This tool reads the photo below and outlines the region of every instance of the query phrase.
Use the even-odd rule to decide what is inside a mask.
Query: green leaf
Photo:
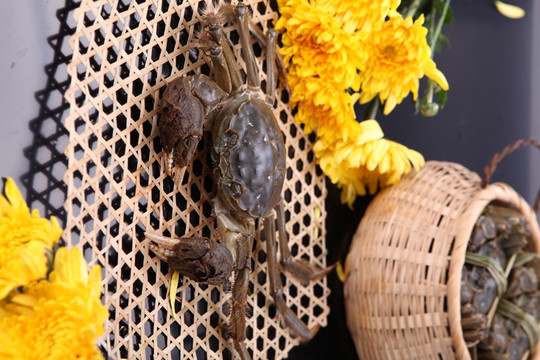
[[[439,35],[436,45],[436,47],[434,50],[435,53],[440,51],[444,48],[448,48],[450,47],[450,43],[448,38],[441,32]]]
[[[445,104],[447,100],[447,91],[441,89],[435,93],[437,94],[437,95],[440,101],[439,102],[440,107],[441,109],[444,108]]]
[[[442,13],[444,6],[446,1],[444,0],[434,0],[434,6],[436,10],[439,14]]]
[[[447,13],[445,17],[444,22],[446,24],[451,24],[453,20],[453,11],[451,7],[449,7],[447,11]]]
[[[447,0],[434,0],[434,5],[436,12],[440,15],[443,11]],[[451,23],[453,19],[452,8],[449,6],[446,14],[444,19],[444,23],[447,24]]]

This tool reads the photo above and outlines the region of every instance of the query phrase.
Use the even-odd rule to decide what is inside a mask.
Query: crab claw
[[[197,282],[218,285],[225,283],[229,279],[234,268],[234,263],[233,258],[229,250],[222,245],[205,237],[194,237],[173,239],[150,233],[145,233],[146,238],[154,242],[150,244],[150,247],[157,257],[166,262],[172,270],[176,270],[181,274]]]
[[[184,168],[192,162],[199,143],[203,135],[204,128],[211,126],[208,122],[209,114],[219,105],[226,94],[220,87],[204,74],[176,78],[169,83],[163,93],[157,119],[157,125],[162,146],[167,157],[166,172],[171,175],[173,167]]]
[[[186,167],[179,167],[174,165],[174,151],[170,151],[172,152],[168,154],[167,153],[165,157],[167,162],[165,167],[165,171],[166,175],[172,179],[173,179],[174,183],[177,184],[181,184],[187,169]]]

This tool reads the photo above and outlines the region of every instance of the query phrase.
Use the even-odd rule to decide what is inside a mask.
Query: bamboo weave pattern
[[[81,248],[90,264],[102,264],[104,300],[111,312],[100,345],[110,358],[147,359],[209,358],[218,359],[234,356],[222,330],[227,318],[225,305],[230,294],[220,287],[201,285],[181,277],[175,306],[179,322],[172,320],[167,294],[171,277],[166,264],[159,261],[149,250],[143,235],[148,230],[168,236],[216,236],[210,201],[215,191],[208,159],[208,137],[201,143],[194,164],[188,167],[181,184],[176,186],[164,173],[165,163],[155,125],[160,96],[166,83],[178,76],[202,72],[212,75],[211,63],[195,51],[186,50],[186,45],[194,40],[204,4],[196,0],[176,1],[83,0],[74,13],[77,28],[69,43],[73,51],[73,59],[68,68],[71,84],[65,95],[71,109],[65,123],[70,136],[66,152],[70,164],[64,178],[68,188],[66,204],[67,222],[64,237],[69,245]],[[321,267],[325,266],[325,179],[316,167],[312,147],[313,138],[306,136],[294,121],[286,102],[287,97],[281,86],[277,91],[276,117],[284,134],[288,156],[288,170],[284,188],[286,223],[293,255]],[[252,309],[247,325],[247,345],[254,359],[283,358],[300,340],[281,327],[271,300],[266,272],[265,245],[257,229],[250,285],[249,305]],[[329,311],[326,301],[329,292],[325,278],[304,287],[289,276],[284,283],[287,304],[311,328],[325,326]],[[277,12],[264,1],[249,1],[253,22],[266,30],[277,17]],[[260,77],[264,81],[264,51],[255,45]],[[234,29],[227,25],[225,30],[232,33],[236,58],[241,59]]]

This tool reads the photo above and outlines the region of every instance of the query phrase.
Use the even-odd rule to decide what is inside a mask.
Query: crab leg
[[[260,87],[260,81],[254,55],[249,29],[250,18],[248,9],[244,4],[240,3],[235,7],[233,20],[239,32],[242,50],[246,65],[247,71],[248,85],[250,88],[257,89]]]
[[[241,356],[241,358],[246,360],[250,359],[249,355],[243,343],[245,339],[247,300],[249,280],[249,272],[248,261],[245,266],[237,272],[232,291],[230,321],[228,334],[232,337],[235,347]]]
[[[274,58],[277,39],[277,33],[271,28],[266,35],[266,47],[267,69],[266,96],[267,94],[266,102],[272,106],[273,106],[275,99],[275,89],[276,85],[275,72],[275,62]]]
[[[236,63],[232,50],[224,36],[223,30],[220,23],[218,16],[214,14],[209,14],[207,21],[208,21],[208,33],[213,42],[219,47],[221,47],[223,55],[225,59],[229,72],[231,80],[232,92],[238,91],[242,87],[242,82],[241,75]]]
[[[276,51],[277,46],[278,45],[274,44],[274,56],[277,63],[278,73],[285,86],[287,93],[290,94],[290,89],[286,77],[286,68],[285,63],[281,55]],[[261,29],[251,22],[249,24],[249,29],[251,33],[261,44],[265,44],[265,34]],[[275,30],[270,30],[273,31]]]
[[[245,345],[244,341],[240,341],[240,342],[235,341],[234,344],[237,351],[239,355],[241,360],[251,360],[251,357]]]
[[[246,335],[247,296],[248,296],[250,265],[249,264],[249,256],[245,261],[242,268],[237,273],[232,290],[230,322],[228,332],[232,339],[236,349],[242,360],[250,360],[251,358],[246,348],[244,343]],[[252,241],[248,241],[249,245]]]
[[[280,262],[286,271],[301,281],[304,286],[308,284],[310,281],[319,279],[325,276],[334,269],[335,265],[329,266],[323,269],[319,269],[304,260],[298,259],[294,259],[291,254],[288,243],[288,236],[285,230],[285,221],[283,200],[281,200],[279,204],[275,209],[277,214],[281,258]]]
[[[244,344],[246,328],[247,301],[249,286],[249,279],[251,255],[251,251],[253,242],[253,234],[255,230],[255,223],[253,219],[238,219],[233,216],[217,195],[212,201],[221,244],[228,248],[234,260],[236,273],[235,280],[232,289],[232,293],[230,303],[230,321],[225,332],[231,337],[235,347],[242,359],[249,360],[250,356]]]
[[[251,21],[246,5],[241,3],[237,5],[225,5],[220,8],[226,22],[233,21],[240,32],[240,37],[248,37],[247,47],[242,40],[242,48],[248,48],[252,55],[245,55],[248,75],[248,84],[250,80],[249,70],[251,65],[254,71],[254,83],[258,88],[260,81],[257,72],[257,68],[255,64],[255,58],[251,45],[250,47],[251,40],[248,40],[251,34],[259,43],[266,46],[267,56],[267,63],[272,58],[277,64],[277,68],[280,78],[283,83],[288,94],[290,94],[290,89],[286,77],[286,69],[284,61],[280,54],[276,51],[277,47],[277,34],[272,28],[267,31],[273,33],[276,41],[269,43],[267,37],[264,32]],[[267,70],[267,74],[274,73],[275,69],[271,71]],[[270,95],[267,84],[267,89],[266,93]],[[241,35],[243,31],[247,36]],[[251,58],[253,61],[246,61]],[[275,91],[274,87],[271,91]]]
[[[291,329],[296,334],[306,340],[311,339],[318,330],[318,328],[314,329],[313,331],[309,330],[305,324],[301,322],[291,309],[287,306],[283,297],[283,288],[279,274],[277,263],[275,241],[276,232],[275,229],[275,219],[274,215],[269,215],[264,220],[264,230],[267,247],[267,254],[268,274],[270,285],[270,289],[277,311],[285,325]]]
[[[227,93],[231,93],[232,89],[231,78],[227,64],[221,48],[217,47],[212,47],[208,53],[211,59],[214,69],[214,73],[216,81],[219,87]]]

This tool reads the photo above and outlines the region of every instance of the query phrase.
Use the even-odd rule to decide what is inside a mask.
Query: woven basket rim
[[[461,288],[461,275],[464,264],[467,246],[474,226],[483,210],[488,204],[497,201],[521,213],[530,227],[532,244],[536,252],[540,252],[540,230],[537,219],[536,214],[531,207],[515,190],[505,183],[493,183],[478,191],[472,198],[467,209],[461,216],[457,223],[456,236],[450,261],[448,280],[448,311],[450,322],[450,331],[457,359],[471,360],[470,354],[463,337],[463,332],[461,326],[460,298]],[[536,344],[533,356],[536,359],[540,353],[540,342]]]

